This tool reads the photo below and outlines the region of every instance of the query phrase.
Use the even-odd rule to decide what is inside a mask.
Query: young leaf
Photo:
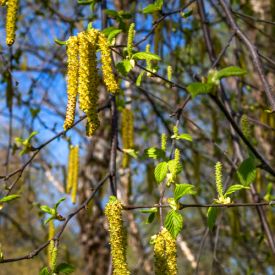
[[[170,233],[175,239],[181,230],[182,230],[183,226],[183,218],[179,212],[174,210],[172,210],[168,212],[165,219],[165,227]]]
[[[219,71],[218,70],[217,77],[219,80],[226,77],[235,76],[242,76],[246,74],[247,73],[246,70],[240,68],[236,66],[232,66],[225,68]]]
[[[160,162],[155,168],[154,172],[155,178],[157,182],[158,183],[162,182],[165,178],[167,174],[168,170],[168,167],[167,162]]]
[[[13,194],[15,195],[9,195],[4,197],[0,199],[0,203],[8,202],[16,199],[20,197],[20,195],[19,195]]]
[[[146,52],[138,52],[134,54],[133,54],[132,58],[134,59],[145,60],[160,60],[160,57],[157,55],[152,53]]]
[[[122,30],[120,29],[116,29],[112,31],[111,31],[108,36],[108,41],[111,42],[118,34],[122,32]]]
[[[50,275],[51,274],[48,269],[47,267],[44,267],[39,271],[39,275]]]
[[[130,60],[124,60],[116,64],[116,67],[119,72],[123,75],[126,76],[131,70],[133,68],[131,64]]]
[[[136,151],[133,149],[122,149],[122,151],[126,153],[132,157],[136,159],[138,158],[137,151]]]
[[[153,222],[156,215],[155,211],[154,213],[150,213],[146,221],[146,224],[151,224]]]
[[[161,9],[154,4],[149,4],[148,6],[144,8],[142,12],[145,14],[148,14],[153,13],[160,10]]]
[[[152,207],[154,208],[144,209],[139,212],[144,213],[156,213],[157,212],[157,208],[156,207]]]
[[[54,209],[57,210],[57,208],[60,204],[61,203],[67,199],[64,197],[59,200],[57,200],[59,201],[55,204]]]
[[[178,206],[176,200],[173,198],[168,198],[167,201],[169,205],[173,210],[177,210],[178,208]]]
[[[175,159],[171,159],[173,160],[168,161],[168,167],[170,172],[173,173],[171,172],[176,171],[176,174],[180,174],[178,173],[182,172],[183,168],[181,163],[178,163]]]
[[[144,153],[146,157],[148,157],[154,159],[164,159],[165,157],[165,152],[162,150],[158,148],[154,147],[150,147],[150,148],[145,149]]]
[[[182,184],[176,184],[176,186],[174,192],[174,198],[177,203],[183,196],[189,195],[193,195],[196,194],[195,186],[190,184],[184,183]]]
[[[233,185],[228,188],[224,195],[226,197],[229,195],[242,189],[249,189],[249,187],[247,186],[245,186],[237,184],[235,185]]]
[[[210,83],[205,83],[196,82],[189,84],[187,87],[187,91],[191,94],[192,98],[194,98],[198,95],[203,94],[207,94],[211,92],[213,90],[214,86],[214,85]]]
[[[250,157],[248,158],[242,162],[237,171],[237,174],[241,184],[245,186],[247,186],[249,185],[255,180],[256,176],[256,168],[254,160],[252,157]]]
[[[57,274],[61,273],[66,274],[70,274],[74,272],[75,271],[75,267],[67,263],[61,263],[56,267],[55,271]]]
[[[42,211],[51,215],[55,215],[56,213],[55,209],[51,208],[50,207],[46,205],[42,205],[41,207],[40,205],[40,208]]]
[[[177,139],[181,139],[189,141],[193,142],[192,141],[192,136],[186,133],[184,133],[179,135],[178,134]]]
[[[142,79],[145,72],[146,71],[142,71],[138,76],[136,80],[136,85],[139,87],[141,84]]]
[[[207,224],[210,230],[212,230],[215,224],[218,213],[218,208],[216,207],[209,207],[207,213]]]

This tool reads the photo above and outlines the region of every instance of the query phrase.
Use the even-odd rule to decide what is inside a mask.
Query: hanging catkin
[[[127,242],[126,235],[126,230],[123,225],[122,216],[122,205],[120,201],[118,201],[116,197],[112,196],[107,204],[105,208],[105,214],[107,218],[109,226],[110,238],[111,251],[113,268],[113,275],[128,275],[130,274],[127,263],[126,258],[126,246]]]
[[[101,57],[102,67],[103,79],[108,91],[113,94],[117,93],[117,92],[119,88],[112,69],[112,65],[111,52],[107,38],[101,33],[99,33],[98,42],[99,47],[101,52]]]
[[[16,23],[17,19],[17,13],[19,2],[19,0],[10,0],[7,2],[7,6],[6,25],[6,43],[8,46],[12,46],[15,40]],[[5,5],[5,0],[4,3]]]
[[[55,232],[54,224],[53,220],[50,220],[48,224],[49,228],[48,226],[48,240],[52,240],[54,238]],[[50,242],[49,246],[48,247],[48,262],[50,266],[51,258],[51,254],[54,247],[54,242]]]
[[[133,149],[134,145],[134,120],[133,113],[130,109],[126,108],[124,108],[122,112],[122,136],[123,148],[126,149]],[[122,166],[125,168],[129,166],[129,155],[126,153],[124,153],[122,162]]]
[[[68,162],[67,177],[66,192],[69,194],[71,191],[73,183],[73,154],[74,150],[73,148],[75,147],[71,146],[70,147],[69,149]]]
[[[76,146],[73,148],[72,161],[72,176],[71,174],[72,180],[71,178],[72,184],[71,199],[73,203],[76,203],[76,199],[78,187],[78,179],[79,161],[79,148],[80,147]]]
[[[0,4],[1,6],[5,6],[7,4],[7,0],[0,0]]]
[[[77,36],[72,36],[68,39],[67,44],[67,55],[68,59],[67,64],[67,89],[68,99],[66,115],[66,116],[63,128],[66,130],[72,127],[74,122],[76,103],[77,99],[78,85],[78,72],[79,68],[78,53],[78,40]]]
[[[176,275],[177,273],[176,246],[176,240],[174,239],[166,228],[164,228],[157,236],[155,240],[154,249],[154,256],[155,274],[158,275]]]
[[[78,88],[79,94],[79,100],[80,108],[86,113],[88,120],[86,130],[86,135],[91,136],[99,126],[99,121],[97,113],[97,109],[98,93],[97,89],[98,83],[98,78],[96,54],[96,42],[98,34],[98,31],[92,29],[88,32],[82,32],[78,34],[79,42],[79,84]]]

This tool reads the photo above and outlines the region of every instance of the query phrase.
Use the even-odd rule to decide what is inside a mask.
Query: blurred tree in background
[[[17,0],[2,0],[0,10],[0,107],[1,134],[0,203],[0,274],[85,274],[112,274],[115,261],[111,259],[109,229],[104,210],[110,196],[115,195],[123,204],[122,216],[127,233],[127,262],[131,274],[158,274],[154,262],[154,244],[156,236],[165,226],[177,244],[177,274],[273,274],[275,253],[274,231],[275,227],[274,203],[275,163],[274,155],[275,125],[274,73],[275,69],[275,4],[273,0],[244,0],[110,1],[105,0],[53,1],[18,1],[16,37],[12,46],[6,46],[6,40],[11,7]],[[109,93],[105,85],[106,77],[99,68],[104,67],[104,51],[97,52],[99,73],[98,100],[93,107],[98,109],[100,125],[92,136],[86,136],[86,116],[77,103],[74,126],[63,130],[67,101],[67,56],[68,38],[97,28],[107,41],[112,54],[113,73],[120,89],[115,94]],[[68,193],[68,181],[74,168],[77,176],[76,204]],[[57,267],[51,265],[53,247],[58,248]],[[78,161],[70,162],[73,148],[79,148]]]

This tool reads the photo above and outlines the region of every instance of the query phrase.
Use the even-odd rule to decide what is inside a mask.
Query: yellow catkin
[[[116,199],[116,198],[112,196],[109,201],[105,208],[105,214],[107,218],[109,226],[110,238],[111,251],[113,268],[113,275],[128,275],[130,274],[127,263],[126,258],[126,244],[127,242],[125,232],[126,230],[123,225],[122,216],[122,206],[121,202]]]
[[[50,222],[49,220],[48,229],[48,240],[50,240],[54,238],[55,232],[54,223],[52,219]],[[54,247],[54,242],[50,242],[50,243],[48,247],[48,262],[50,265],[51,258],[51,254]]]
[[[79,150],[78,146],[76,146],[73,148],[72,159],[72,180],[71,178],[72,184],[72,188],[71,199],[73,203],[76,203],[77,192],[78,188],[78,179],[79,161]]]
[[[101,53],[102,71],[103,75],[103,79],[108,91],[114,94],[118,92],[119,88],[112,69],[112,65],[111,52],[107,38],[101,33],[99,33],[98,39],[98,43]]]
[[[50,243],[50,245],[52,248],[50,255],[50,257],[49,266],[52,272],[54,272],[56,268],[57,258],[58,249],[57,246],[55,246],[54,240],[51,240]]]
[[[73,173],[73,154],[74,150],[73,148],[75,147],[71,146],[70,146],[69,150],[68,163],[67,173],[67,177],[66,192],[69,194],[71,191],[72,187],[73,183],[72,185]]]
[[[93,29],[87,32],[83,32],[79,33],[78,37],[79,41],[79,82],[78,86],[79,100],[80,108],[86,113],[88,121],[87,120],[86,134],[89,136],[93,135],[95,131],[99,126],[99,121],[97,111],[98,92],[97,88],[98,84],[98,79],[96,53],[96,43],[99,32]]]
[[[123,148],[126,149],[133,149],[134,145],[134,118],[133,113],[130,109],[126,108],[124,108],[122,112],[122,136]],[[125,168],[129,166],[129,156],[126,152],[123,156],[122,165]]]
[[[12,46],[15,40],[16,23],[17,19],[17,13],[19,2],[19,0],[9,0],[7,4],[6,26],[6,43],[8,46]]]
[[[1,6],[5,6],[7,4],[7,0],[0,0],[0,4]]]
[[[72,127],[74,122],[76,103],[77,99],[78,85],[78,72],[79,68],[78,53],[78,40],[77,36],[72,36],[68,39],[67,44],[67,55],[68,59],[67,62],[67,89],[68,99],[66,115],[66,116],[63,128],[66,130]]]
[[[177,258],[176,241],[171,235],[168,230],[164,228],[157,236],[155,240],[154,249],[154,254],[155,274],[158,275],[176,275],[177,273]]]

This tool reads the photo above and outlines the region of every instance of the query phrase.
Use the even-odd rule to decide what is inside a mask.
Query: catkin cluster
[[[19,0],[0,0],[1,7],[2,6],[7,6],[6,23],[6,43],[8,46],[12,46],[15,40],[16,33],[15,35],[16,29],[17,13],[19,4]]]
[[[73,126],[74,120],[77,97],[79,94],[79,108],[87,115],[86,136],[92,136],[100,124],[97,112],[97,104],[99,97],[98,91],[99,79],[97,65],[97,59],[96,52],[99,47],[101,54],[101,58],[103,79],[108,91],[114,94],[118,91],[119,87],[113,73],[111,63],[112,63],[110,50],[107,38],[99,31],[94,29],[90,29],[80,33],[76,36],[70,37],[67,42],[67,54],[68,58],[67,73],[67,84],[68,102],[65,122],[64,123],[64,129],[67,130]]]
[[[113,268],[113,275],[128,275],[130,274],[127,263],[126,258],[126,247],[127,243],[126,230],[123,225],[122,216],[122,206],[121,202],[116,199],[116,198],[112,196],[109,201],[105,208],[105,214],[107,218],[109,226],[110,238],[111,251]]]
[[[155,240],[154,249],[154,256],[155,274],[158,275],[176,275],[177,273],[177,259],[176,240],[174,239],[166,228],[164,228],[157,236]]]
[[[78,184],[78,180],[79,160],[79,147],[77,146],[70,146],[70,149],[68,163],[68,171],[67,182],[66,191],[67,193],[71,193],[71,198],[73,203],[77,202],[76,201],[77,192]]]
[[[50,253],[50,257],[49,266],[52,272],[54,272],[56,268],[57,258],[58,249],[54,241],[55,240],[51,240],[49,245],[50,245],[51,248]]]
[[[242,115],[240,122],[242,133],[243,131],[244,136],[248,139],[252,136],[251,131],[251,126],[249,121],[247,115],[243,114],[245,115]]]
[[[126,149],[132,149],[134,146],[134,118],[133,113],[130,109],[126,108],[124,108],[122,112],[122,136],[123,148]],[[123,156],[122,165],[125,168],[129,166],[129,156],[126,152]]]

